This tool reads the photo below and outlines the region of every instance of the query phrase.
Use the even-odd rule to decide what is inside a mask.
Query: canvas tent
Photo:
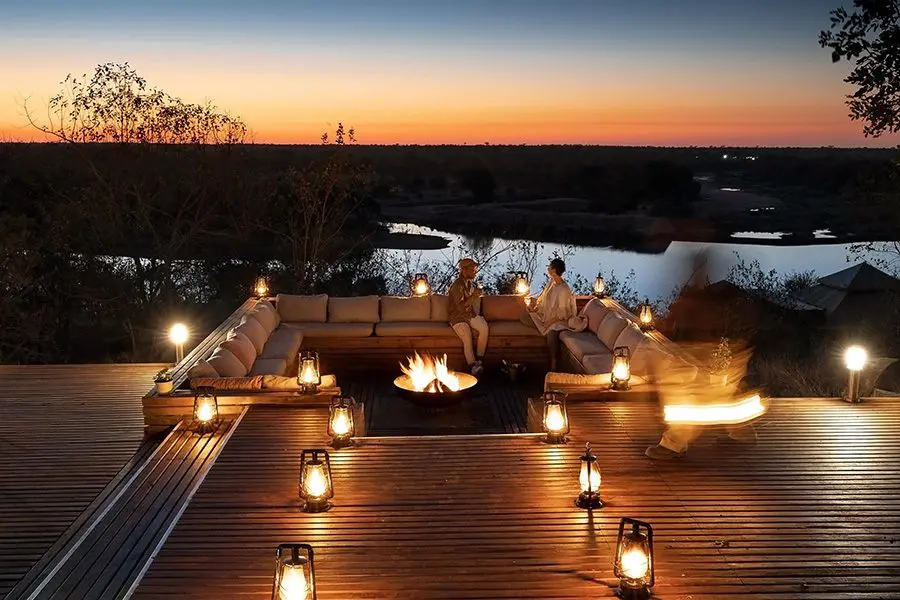
[[[884,324],[887,318],[893,318],[898,309],[895,303],[900,299],[900,280],[865,262],[856,265],[821,278],[812,286],[799,291],[795,295],[796,299],[804,303],[822,308],[826,314],[826,328],[848,328],[877,327]]]

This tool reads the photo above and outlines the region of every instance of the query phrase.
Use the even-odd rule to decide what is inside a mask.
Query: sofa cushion
[[[215,369],[207,360],[201,359],[190,368],[187,373],[187,378],[192,379],[196,377],[218,377],[219,375]]]
[[[261,301],[258,305],[246,314],[252,316],[258,320],[264,327],[269,334],[276,329],[280,321],[277,311],[266,301]]]
[[[447,295],[431,295],[430,298],[431,311],[430,316],[430,320],[435,321],[449,322],[449,299]]]
[[[220,345],[208,360],[208,362],[216,371],[220,377],[244,377],[248,372],[247,368],[240,359],[239,359],[231,352]]]
[[[299,330],[282,326],[273,332],[266,343],[260,356],[263,359],[283,359],[290,363],[295,362],[304,337],[303,332]]]
[[[242,333],[251,341],[255,348],[257,354],[261,353],[270,334],[257,318],[248,314],[243,317],[239,326],[234,329],[235,333]]]
[[[288,361],[283,358],[260,358],[255,361],[249,373],[251,376],[256,375],[285,375],[287,371]]]
[[[240,377],[213,377],[209,378],[205,377],[193,379],[191,381],[192,390],[201,387],[211,387],[216,390],[225,391],[253,391],[262,389],[262,376],[242,376]]]
[[[601,353],[586,355],[581,359],[584,369],[587,374],[602,374],[611,373],[612,369],[613,356],[611,352],[608,351]]]
[[[602,321],[610,311],[610,308],[603,304],[601,300],[594,298],[589,301],[582,310],[582,315],[588,319],[588,323],[587,330],[596,333]]]
[[[482,297],[481,301],[482,307],[482,314],[486,320],[490,322],[497,321],[518,321],[522,315],[526,312],[524,297],[517,295],[491,295]]]
[[[590,332],[581,332],[563,331],[560,335],[560,341],[580,363],[585,355],[609,353],[609,349],[600,341],[594,333]]]
[[[408,321],[404,322],[382,322],[375,325],[375,335],[379,337],[405,337],[410,336],[417,337],[456,337],[454,332],[447,322],[417,321]]]
[[[294,322],[292,323],[282,322],[282,328],[300,330],[307,337],[351,338],[368,337],[372,335],[374,330],[374,323],[335,323],[305,322]]]
[[[271,375],[267,374],[262,376],[262,388],[268,390],[291,391],[298,391],[302,389],[296,376]],[[336,387],[336,379],[334,375],[324,373],[321,377],[320,390],[333,388]]]
[[[375,323],[379,321],[379,297],[374,295],[357,297],[328,297],[328,322],[343,323]],[[310,322],[310,319],[303,319]]]
[[[525,324],[520,321],[509,321],[503,320],[501,321],[494,321],[489,323],[489,335],[504,336],[523,336],[542,337],[538,330]]]
[[[244,333],[237,331],[232,331],[228,339],[222,342],[220,346],[226,349],[239,359],[249,371],[257,358],[257,352],[254,345]]]
[[[615,343],[610,349],[623,346],[628,348],[631,355],[633,358],[639,347],[646,343],[650,343],[649,339],[637,326],[629,322],[616,339]]]
[[[621,316],[616,312],[611,310],[603,319],[597,330],[596,335],[602,343],[606,346],[608,350],[612,350],[615,346],[615,342],[622,331],[628,324],[628,320]]]
[[[390,297],[386,296],[381,298],[381,322],[418,322],[429,321],[431,318],[431,300],[428,296],[422,297]]]
[[[324,294],[303,296],[297,295],[279,294],[276,298],[277,310],[282,321],[303,322],[327,322],[328,296]]]

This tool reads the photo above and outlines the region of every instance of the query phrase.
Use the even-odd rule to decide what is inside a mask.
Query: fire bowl
[[[400,397],[414,404],[425,408],[436,409],[451,407],[468,398],[478,383],[478,379],[474,376],[460,372],[454,372],[459,379],[461,387],[456,391],[424,392],[415,390],[408,375],[402,375],[395,378],[393,382]]]

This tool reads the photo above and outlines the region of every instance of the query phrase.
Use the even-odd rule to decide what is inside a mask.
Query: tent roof
[[[818,279],[819,284],[833,289],[856,292],[878,292],[890,290],[900,290],[900,280],[865,262],[858,264]]]

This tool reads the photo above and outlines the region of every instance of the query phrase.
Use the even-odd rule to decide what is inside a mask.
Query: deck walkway
[[[367,438],[356,447],[334,451],[335,509],[314,516],[297,511],[297,459],[300,449],[324,443],[325,411],[318,409],[251,407],[137,590],[138,599],[268,599],[276,544],[305,541],[316,547],[319,600],[394,599],[563,599],[612,597],[614,584],[611,568],[616,523],[624,515],[651,521],[656,531],[657,597],[662,599],[761,598],[809,599],[900,598],[900,402],[882,398],[854,406],[830,399],[777,400],[758,428],[761,441],[754,447],[732,447],[709,433],[697,441],[687,458],[670,464],[653,464],[641,455],[645,446],[656,441],[661,430],[651,402],[571,405],[572,443],[563,447],[546,446],[530,435]],[[592,441],[603,468],[603,496],[608,506],[591,513],[574,508],[578,458],[585,441]]]

